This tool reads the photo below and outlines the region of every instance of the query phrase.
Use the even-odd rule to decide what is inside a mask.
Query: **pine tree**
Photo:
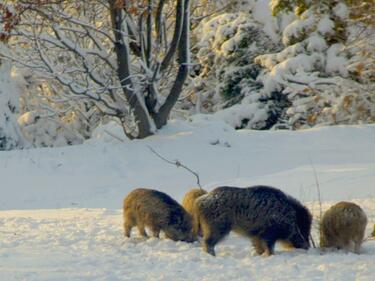
[[[294,11],[297,18],[284,29],[282,41],[285,47],[281,52],[257,56],[256,61],[266,70],[262,78],[265,95],[275,93],[280,96],[284,96],[288,102],[284,110],[283,117],[291,128],[303,128],[323,124],[349,124],[361,122],[375,122],[375,96],[374,92],[375,86],[374,81],[363,80],[373,66],[374,51],[369,51],[366,46],[373,46],[374,38],[374,27],[368,26],[362,31],[363,21],[353,21],[353,9],[347,1],[314,1],[292,0],[275,0],[270,3],[275,15],[285,11]],[[361,35],[365,34],[362,43],[353,45]]]

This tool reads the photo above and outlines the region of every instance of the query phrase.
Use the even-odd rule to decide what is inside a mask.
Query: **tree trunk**
[[[151,84],[147,87],[147,93],[145,97],[137,95],[133,90],[134,86],[131,79],[130,63],[130,49],[128,41],[123,38],[130,33],[125,30],[126,26],[121,9],[117,8],[115,0],[110,0],[111,15],[113,30],[115,37],[115,50],[118,62],[118,76],[127,99],[134,115],[138,130],[138,134],[135,136],[124,129],[125,134],[131,138],[144,138],[153,134],[155,129],[159,129],[166,124],[171,111],[182,91],[183,86],[187,77],[189,69],[189,52],[190,46],[189,42],[190,6],[190,0],[180,0],[176,2],[176,23],[174,35],[170,48],[160,66],[161,73],[166,70],[175,52],[178,51],[179,64],[180,64],[174,83],[164,103],[157,112],[155,111],[156,99],[156,91],[154,88],[154,81],[150,81]],[[151,14],[147,16],[146,60],[146,65],[151,68],[150,62],[152,45],[151,33],[152,29]],[[152,2],[149,0],[149,9]],[[163,3],[159,3],[161,7]]]
[[[129,34],[124,23],[124,16],[121,8],[116,7],[116,0],[110,0],[110,10],[113,30],[115,38],[115,50],[117,58],[117,62],[118,66],[117,70],[117,74],[123,90],[132,111],[138,131],[136,135],[132,132],[128,132],[125,128],[124,130],[125,134],[131,139],[138,138],[144,138],[153,134],[151,119],[144,103],[134,90],[134,86],[132,82],[130,67],[131,62],[130,59],[130,50],[128,40],[124,40],[124,35]],[[121,122],[124,123],[125,112],[119,112]]]
[[[156,114],[152,114],[155,121],[156,128],[159,129],[166,124],[172,109],[176,103],[182,91],[183,86],[186,80],[189,70],[189,66],[190,60],[189,56],[190,48],[190,40],[189,36],[190,26],[190,0],[185,0],[183,18],[183,22],[182,31],[178,46],[178,53],[180,66],[174,83],[164,103]]]

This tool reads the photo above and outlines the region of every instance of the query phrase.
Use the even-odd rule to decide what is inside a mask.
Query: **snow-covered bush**
[[[0,57],[0,150],[8,150],[25,147],[27,144],[21,133],[17,123],[17,117],[19,110],[19,101],[20,89],[15,77],[12,76],[12,67],[9,62]],[[3,1],[0,1],[0,52],[8,52],[7,43],[13,28],[17,23],[18,19],[18,15],[13,5]]]
[[[19,110],[19,105],[18,101],[20,93],[20,89],[15,79],[11,74],[11,65],[7,62],[3,60],[0,60],[0,150],[9,150],[26,147],[27,143],[23,136],[17,123],[17,117]],[[0,43],[0,48],[5,48],[5,46]]]
[[[20,106],[22,115],[17,119],[24,135],[34,147],[53,147],[76,144],[82,143],[85,139],[90,138],[93,131],[101,121],[101,114],[90,100],[82,98],[76,100],[72,100],[64,95],[64,89],[52,80],[48,81],[42,79],[38,79],[28,71],[22,71],[18,70],[18,76],[23,79],[21,84],[23,93],[20,97]]]
[[[9,41],[14,53],[11,59],[17,63],[19,67],[27,67],[45,79],[53,79],[64,88],[65,96],[69,95],[72,102],[83,98],[89,99],[102,114],[109,118],[115,118],[122,123],[125,134],[130,138],[144,138],[153,134],[167,123],[171,111],[180,95],[189,71],[190,59],[189,53],[190,47],[190,0],[174,1],[104,1],[97,0],[93,1],[21,1],[20,23],[13,32],[15,40]]]
[[[373,58],[369,60],[365,46],[374,39],[374,33],[367,30],[368,36],[364,39],[366,43],[350,47],[354,39],[362,33],[357,22],[351,25],[350,8],[342,1],[319,1],[308,5],[307,1],[270,1],[275,13],[286,10],[293,4],[298,17],[284,29],[282,40],[285,47],[281,52],[270,54],[260,55],[254,60],[266,70],[259,79],[265,87],[261,90],[264,95],[276,94],[285,97],[286,101],[282,117],[291,128],[301,128],[313,126],[319,124],[349,124],[361,122],[375,122],[374,107],[375,98],[373,81],[364,83],[365,75],[370,75],[371,64],[368,60],[374,62]],[[358,75],[357,70],[363,70],[363,75]]]
[[[265,106],[261,107],[256,103],[244,103],[240,104],[236,104],[228,108],[218,111],[213,114],[214,116],[228,124],[234,128],[238,129],[243,128],[263,128],[267,126],[266,120],[269,118],[269,108]]]
[[[256,110],[269,111],[267,102],[263,101],[259,91],[261,84],[256,80],[261,68],[252,61],[258,55],[268,51],[269,52],[278,50],[278,45],[263,31],[263,25],[256,21],[249,12],[238,12],[236,13],[224,13],[202,22],[194,31],[194,35],[199,39],[195,46],[195,58],[199,66],[198,74],[194,79],[194,87],[200,101],[200,107],[209,112],[213,112],[237,104],[241,102],[247,104],[241,107],[241,114],[237,114],[242,117],[242,121],[238,121],[236,127],[245,127],[261,129],[266,127],[268,114],[255,114],[263,117],[252,120]],[[251,109],[247,113],[244,108]],[[235,112],[234,108],[229,111]]]
[[[36,147],[56,147],[77,144],[83,143],[83,137],[78,134],[74,127],[74,123],[65,123],[58,119],[56,115],[48,116],[42,114],[41,112],[31,111],[24,114],[18,118],[18,122],[22,128],[24,134],[31,143]]]
[[[23,5],[12,1],[0,1],[0,51],[1,55],[0,62],[0,150],[7,150],[32,146],[36,147],[43,146],[57,146],[80,143],[86,138],[90,137],[92,131],[99,122],[96,108],[93,103],[83,98],[74,100],[66,98],[65,91],[53,81],[36,78],[36,67],[30,71],[22,71],[14,66],[14,60],[18,59],[10,50],[11,46],[19,48],[21,45],[17,39],[12,36],[21,23],[20,15],[25,11]],[[27,49],[31,46],[22,46]],[[57,53],[56,57],[61,58]]]
[[[192,4],[191,4],[193,11],[194,12],[202,10],[205,10],[205,14],[206,14],[214,13],[219,11],[226,13],[226,12],[245,11],[249,11],[257,0],[191,0]]]

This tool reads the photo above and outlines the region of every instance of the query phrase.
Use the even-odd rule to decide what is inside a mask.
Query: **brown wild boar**
[[[320,223],[320,248],[332,248],[343,249],[347,251],[352,251],[359,254],[361,245],[363,240],[367,222],[367,217],[363,210],[356,204],[349,202],[339,202],[328,209],[323,216]]]
[[[159,237],[160,231],[164,232],[167,238],[177,241],[179,240],[189,242],[193,242],[192,227],[192,217],[185,211],[183,207],[168,195],[162,192],[150,189],[138,188],[129,193],[124,200],[123,212],[124,224],[124,233],[126,237],[130,237],[132,227],[137,226],[139,232],[142,236],[147,237],[145,227],[147,227],[151,230],[153,237]]]
[[[193,216],[193,210],[196,199],[203,195],[207,193],[208,192],[202,189],[196,188],[194,189],[192,189],[186,193],[183,199],[182,204],[182,205],[187,212],[192,216]],[[193,229],[193,232],[194,236],[200,235],[201,233],[199,225],[197,225],[197,229]]]
[[[193,209],[194,204],[196,199],[201,196],[207,193],[207,191],[198,188],[194,188],[194,189],[189,190],[185,195],[182,202],[182,205],[188,213],[192,215]]]
[[[374,223],[372,234],[371,232],[371,237],[375,237],[375,225]]]
[[[210,254],[215,255],[214,247],[221,240],[232,230],[242,235],[250,238],[258,255],[273,255],[275,243],[279,240],[291,245],[295,248],[309,249],[309,240],[312,218],[310,212],[299,202],[290,196],[275,188],[264,186],[257,186],[245,188],[231,187],[224,187],[219,187],[208,193],[198,198],[194,206],[194,229],[199,222],[201,226],[203,237],[202,245],[204,250]]]

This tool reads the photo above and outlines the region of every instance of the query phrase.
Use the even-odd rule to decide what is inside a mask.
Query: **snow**
[[[340,52],[344,47],[340,44],[334,44],[327,50],[327,54],[326,71],[329,73],[338,73],[342,75],[344,77],[348,75],[348,71],[346,67],[347,67],[348,63],[347,59],[344,58],[340,53]]]
[[[212,257],[202,252],[197,243],[190,244],[163,239],[152,238],[145,240],[134,233],[132,238],[124,239],[121,234],[121,215],[119,211],[111,211],[103,209],[61,209],[59,210],[5,211],[0,213],[1,226],[6,228],[0,241],[0,280],[172,280],[289,280],[298,276],[298,280],[372,280],[375,273],[374,267],[375,243],[371,241],[364,244],[364,252],[360,255],[340,252],[322,253],[316,249],[312,249],[307,252],[301,251],[286,252],[278,248],[275,256],[267,258],[250,255],[249,241],[233,234],[225,241],[217,246],[217,257]],[[375,200],[355,201],[366,207],[375,214]]]
[[[313,25],[316,20],[315,16],[314,16],[311,12],[307,11],[301,15],[301,19],[298,19],[294,21],[284,28],[283,33],[282,43],[287,46],[295,39],[293,38],[298,38],[301,34],[306,33],[310,30],[311,30]]]
[[[203,24],[198,27],[198,31],[195,31],[201,36],[197,45],[198,48],[210,47],[211,44],[213,49],[209,49],[215,52],[219,55],[223,56],[227,56],[234,51],[234,49],[243,39],[246,34],[246,29],[253,28],[256,26],[256,23],[252,21],[247,13],[242,12],[238,13],[228,13],[218,16],[217,16]]]
[[[339,200],[349,200],[357,203],[366,211],[369,223],[365,234],[369,234],[375,222],[375,125],[325,127],[298,131],[267,131],[235,130],[215,116],[195,115],[189,122],[174,120],[155,135],[144,140],[127,141],[118,125],[111,123],[95,131],[95,138],[81,145],[66,147],[0,152],[0,175],[1,179],[0,216],[0,280],[167,280],[306,280],[373,280],[375,275],[374,259],[375,253],[375,240],[365,241],[361,255],[341,252],[322,252],[318,249],[286,251],[278,246],[275,256],[267,258],[252,256],[249,240],[233,234],[217,246],[217,258],[202,252],[197,242],[192,244],[152,238],[146,240],[140,237],[135,228],[131,238],[123,239],[121,207],[123,197],[135,187],[150,187],[166,192],[180,201],[185,192],[196,185],[194,176],[183,169],[167,164],[150,151],[149,146],[168,159],[178,160],[199,173],[202,184],[208,190],[220,185],[248,186],[258,184],[273,185],[306,203],[317,219],[319,211],[316,187],[316,176],[320,186],[324,210]],[[318,229],[315,221],[313,229],[314,240],[318,242]]]
[[[335,15],[344,20],[348,18],[349,12],[348,7],[343,3],[338,3],[333,9]]]
[[[277,26],[277,19],[273,17],[272,18],[271,9],[269,5],[270,0],[258,0],[255,4],[253,9],[252,10],[252,14],[255,20],[263,24],[264,26],[264,30],[269,37],[276,43],[278,42],[279,38],[279,36],[276,31],[278,29]]]
[[[319,36],[320,35],[316,34],[314,35],[313,35],[306,40],[307,46],[307,50],[311,52],[315,51],[318,52],[322,52],[326,50],[327,48],[327,44],[323,37]]]
[[[180,199],[189,188],[195,185],[195,178],[185,171],[165,163],[149,151],[148,145],[169,159],[177,159],[199,173],[203,184],[219,183],[224,181],[228,184],[239,178],[247,178],[248,185],[273,180],[279,183],[275,185],[296,196],[301,185],[314,185],[314,179],[310,163],[311,158],[323,182],[335,174],[323,172],[332,169],[345,168],[349,165],[354,169],[351,175],[361,177],[361,171],[371,171],[375,156],[374,142],[375,134],[375,126],[341,126],[298,131],[258,131],[244,130],[236,131],[229,125],[209,115],[198,115],[192,117],[190,122],[173,121],[156,135],[145,140],[127,141],[123,143],[109,135],[105,131],[124,139],[122,129],[113,123],[95,132],[99,139],[87,141],[85,145],[68,147],[3,152],[0,161],[0,176],[3,181],[12,185],[5,198],[0,198],[0,209],[24,209],[69,207],[73,205],[86,208],[97,207],[113,208],[120,205],[124,195],[134,187],[147,186],[163,190]],[[339,174],[328,189],[342,190],[339,195],[327,196],[327,200],[338,199],[347,199],[349,195],[344,189],[352,190],[351,183],[341,183]],[[373,189],[372,182],[374,176],[370,174],[370,178],[356,188],[360,193],[367,192],[365,196]],[[210,144],[217,142],[230,144],[230,148]],[[290,176],[294,174],[296,185],[290,184]],[[307,182],[306,176],[309,172],[312,178]],[[366,169],[362,168],[363,163],[369,163]],[[315,198],[305,198],[309,201]],[[303,176],[299,176],[304,169]]]
[[[321,34],[324,35],[329,34],[333,34],[334,32],[335,23],[330,19],[328,15],[325,15],[319,22],[317,27],[317,31]]]
[[[260,109],[258,104],[252,103],[249,104],[243,103],[241,104],[237,104],[233,106],[219,111],[213,114],[217,118],[223,121],[229,125],[234,128],[240,128],[242,124],[243,120],[249,120],[249,124],[246,125],[250,128],[255,124],[259,122],[264,122],[267,118],[268,114],[266,109]]]

